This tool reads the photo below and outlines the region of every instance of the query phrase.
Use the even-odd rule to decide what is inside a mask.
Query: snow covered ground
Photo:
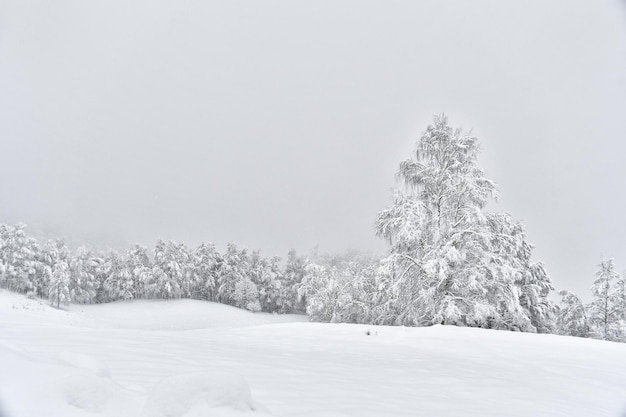
[[[72,305],[68,311],[58,311],[39,301],[0,290],[0,417],[86,417],[90,416],[127,417],[275,416],[279,417],[510,416],[626,417],[626,345],[585,339],[453,327],[407,328],[357,325],[309,323],[301,317],[249,313],[226,306],[191,300],[161,301],[137,301],[87,306]]]

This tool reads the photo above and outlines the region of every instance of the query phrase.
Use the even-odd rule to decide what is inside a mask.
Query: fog
[[[557,289],[568,288],[585,296],[601,257],[615,257],[619,271],[626,269],[626,144],[626,23],[623,2],[615,1],[303,1],[89,1],[7,1],[0,6],[0,222],[25,222],[37,236],[66,235],[69,241],[121,248],[136,242],[151,246],[157,238],[172,239],[195,245],[203,241],[223,246],[230,241],[283,257],[292,246],[302,252],[317,246],[325,252],[352,248],[383,253],[387,246],[373,234],[375,213],[389,205],[398,163],[407,157],[434,114],[445,112],[453,125],[471,129],[482,143],[481,164],[500,188],[500,201],[488,208],[505,211],[524,222],[537,259],[544,261]]]

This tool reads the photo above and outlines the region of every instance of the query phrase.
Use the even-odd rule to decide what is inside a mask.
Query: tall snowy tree
[[[90,251],[86,247],[82,246],[77,249],[73,257],[69,258],[70,284],[70,295],[73,302],[80,303],[92,303],[95,299],[97,287],[96,274],[96,265],[93,257]]]
[[[619,325],[620,315],[618,298],[615,293],[612,285],[615,280],[620,279],[616,271],[613,259],[602,260],[596,273],[596,278],[591,288],[592,293],[594,298],[589,307],[589,318],[593,331],[594,337],[605,340],[617,340],[619,337]]]
[[[193,281],[196,285],[194,291],[193,298],[203,299],[209,301],[216,301],[216,291],[218,275],[218,271],[223,261],[220,255],[213,244],[207,244],[203,243],[196,248],[191,255],[192,273],[194,277]]]
[[[69,289],[70,281],[70,272],[67,263],[63,261],[59,261],[53,268],[49,289],[49,300],[52,305],[56,304],[59,309],[61,304],[65,305],[69,305],[71,301],[70,288]]]
[[[196,278],[197,278],[193,273],[193,265],[191,253],[186,244],[182,243],[177,243],[172,249],[172,254],[175,261],[179,268],[177,272],[183,298],[192,298],[195,290],[199,283]]]
[[[619,280],[615,283],[614,288],[614,299],[616,315],[616,319],[618,320],[617,328],[619,340],[626,343],[626,271]]]
[[[152,281],[148,286],[148,292],[155,296],[166,299],[179,298],[191,298],[197,286],[192,257],[190,251],[184,243],[178,243],[171,240],[166,242],[159,240],[155,246],[154,255],[154,264],[152,270]]]
[[[282,283],[279,298],[280,312],[285,313],[306,313],[306,291],[301,291],[301,285],[303,280],[307,274],[307,267],[309,263],[305,257],[298,255],[293,248],[288,253],[284,271],[282,275]]]
[[[24,224],[18,224],[15,226],[0,224],[0,285],[13,291],[26,292],[36,289],[35,280],[38,271],[41,267],[38,260],[39,246],[34,238],[27,236]]]
[[[276,256],[269,259],[261,256],[259,252],[255,251],[251,255],[250,276],[252,280],[257,286],[259,294],[259,300],[262,310],[268,312],[274,312],[278,310],[278,304],[282,286],[281,280],[282,276],[280,265],[280,258]]]
[[[307,265],[307,273],[305,277],[302,281],[302,285],[300,290],[306,297],[307,302],[306,311],[307,315],[314,321],[327,322],[333,322],[340,321],[338,317],[340,313],[338,304],[338,300],[341,295],[341,284],[337,277],[335,268],[328,269],[322,265],[312,264]]]
[[[108,301],[125,300],[135,299],[138,295],[137,288],[138,287],[131,270],[125,259],[114,250],[109,250],[105,257],[103,269],[106,277],[103,286]]]
[[[69,265],[70,259],[70,252],[62,239],[49,239],[44,244],[39,254],[39,260],[41,263],[42,267],[35,280],[36,291],[39,296],[47,297],[49,292],[48,286],[55,265],[60,262],[64,262]]]
[[[96,293],[94,300],[95,303],[101,303],[110,301],[108,297],[107,291],[105,287],[106,280],[108,277],[107,273],[108,265],[106,260],[108,256],[107,253],[102,252],[94,253],[90,263],[93,269],[94,274],[94,278]]]
[[[223,257],[223,261],[217,275],[217,300],[222,303],[228,304],[247,309],[251,311],[259,311],[260,309],[258,288],[252,280],[251,261],[247,249],[240,249],[233,243],[228,243],[226,252]]]
[[[482,211],[489,199],[497,197],[496,185],[486,177],[477,162],[479,148],[477,139],[461,130],[450,128],[446,116],[437,116],[421,137],[411,158],[401,163],[397,178],[405,185],[405,191],[396,191],[393,207],[380,212],[376,222],[377,234],[391,244],[389,259],[381,265],[388,267],[382,274],[389,277],[390,284],[386,286],[394,305],[384,309],[395,314],[394,324],[426,325],[439,323],[532,331],[542,330],[548,327],[547,322],[554,307],[546,296],[552,285],[541,265],[530,263],[531,246],[526,243],[523,229],[504,214],[487,215]]]
[[[146,292],[146,286],[151,282],[152,265],[148,253],[147,248],[139,244],[135,244],[127,251],[125,264],[127,269],[131,275],[134,287],[132,291],[135,298],[143,297]]]

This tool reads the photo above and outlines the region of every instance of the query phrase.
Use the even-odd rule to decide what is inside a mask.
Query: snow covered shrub
[[[257,312],[261,311],[261,306],[259,302],[259,293],[255,284],[249,278],[243,278],[236,282],[233,295],[233,300],[236,307],[248,310],[253,312]]]
[[[352,263],[346,265],[324,266],[310,263],[307,268],[307,273],[300,288],[306,298],[307,314],[313,321],[328,322],[338,322],[361,323],[368,322],[368,314],[371,304],[368,298],[368,292],[364,289],[368,280],[366,270]]]
[[[336,321],[336,315],[338,307],[338,299],[340,296],[340,287],[334,270],[328,270],[324,267],[319,265],[312,264],[307,267],[307,273],[302,283],[301,290],[306,297],[307,303],[306,312],[312,321],[329,322]]]
[[[590,331],[588,319],[585,307],[577,295],[564,290],[559,292],[562,298],[558,316],[557,314],[556,324],[557,334],[581,337],[589,337]]]

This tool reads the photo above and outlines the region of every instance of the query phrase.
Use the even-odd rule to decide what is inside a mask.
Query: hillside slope
[[[62,416],[196,416],[360,417],[429,416],[514,416],[621,417],[626,410],[626,345],[551,335],[526,334],[455,327],[410,328],[302,322],[302,317],[255,314],[216,304],[187,300],[169,301],[139,301],[89,306],[72,305],[68,312],[52,309],[44,303],[0,290],[0,395],[5,417]]]

